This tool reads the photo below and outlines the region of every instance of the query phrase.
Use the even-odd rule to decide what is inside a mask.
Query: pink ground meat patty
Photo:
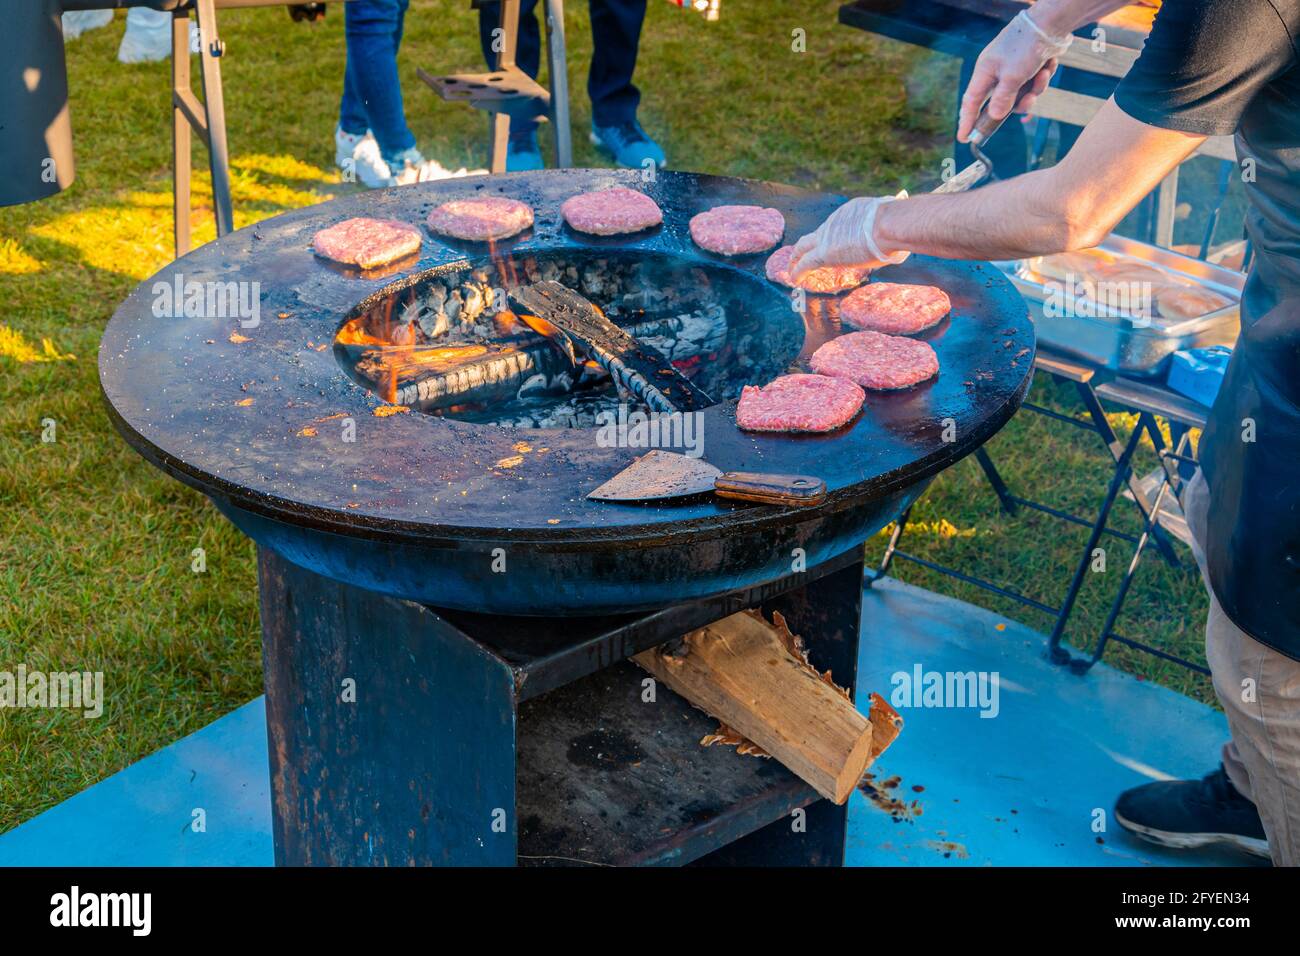
[[[618,186],[576,195],[562,203],[561,213],[566,222],[575,230],[596,235],[614,235],[634,233],[660,224],[663,219],[662,211],[655,201],[643,193],[624,187]]]
[[[934,350],[927,342],[870,331],[862,331],[839,336],[820,347],[811,357],[810,365],[816,373],[849,380],[870,390],[891,390],[907,388],[931,378],[939,372],[939,362]]]
[[[946,293],[936,287],[882,282],[874,282],[852,292],[840,302],[840,315],[843,322],[855,328],[898,335],[915,334],[937,325],[951,310],[951,303]]]
[[[739,427],[748,431],[823,432],[833,430],[851,421],[860,409],[865,397],[863,390],[851,382],[821,375],[797,373],[778,377],[766,386],[744,386],[735,416]]]
[[[428,225],[433,231],[463,240],[488,241],[506,238],[515,235],[532,226],[534,219],[533,209],[524,202],[503,197],[484,197],[446,202],[434,209],[428,216]]]
[[[828,266],[816,269],[802,277],[796,285],[790,274],[789,268],[794,252],[794,246],[782,246],[768,258],[765,268],[767,277],[774,282],[793,288],[800,288],[813,293],[833,294],[857,287],[865,281],[870,270],[856,267]]]
[[[777,209],[748,205],[721,205],[696,215],[689,222],[690,233],[696,244],[708,251],[729,256],[757,253],[770,249],[781,241],[785,226],[783,215]]]
[[[313,250],[321,256],[341,263],[356,265],[362,269],[372,269],[411,255],[421,248],[421,235],[415,227],[395,220],[362,218],[352,218],[317,232],[313,238]]]

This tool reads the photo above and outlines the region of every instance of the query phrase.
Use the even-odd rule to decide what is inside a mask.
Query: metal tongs
[[[992,162],[981,149],[1012,114],[996,120],[992,119],[988,112],[987,101],[983,106],[970,135],[968,144],[975,161],[932,191],[932,194],[945,194],[963,192],[973,187],[985,179],[996,179]],[[1022,86],[1015,99],[1016,103],[1031,88],[1032,80]]]

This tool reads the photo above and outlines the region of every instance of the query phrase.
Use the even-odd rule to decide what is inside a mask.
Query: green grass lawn
[[[171,258],[169,64],[126,65],[114,60],[124,21],[119,15],[111,27],[82,36],[67,47],[78,167],[76,185],[54,200],[0,210],[0,669],[104,671],[106,713],[95,721],[64,710],[0,711],[0,832],[5,830],[259,695],[261,680],[253,548],[205,499],[147,465],[117,437],[101,406],[95,366],[99,335],[119,300]],[[937,180],[950,129],[957,68],[948,60],[840,27],[832,0],[791,4],[770,0],[729,3],[716,24],[652,0],[638,69],[644,125],[664,143],[672,166],[850,192],[922,187]],[[226,12],[220,21],[228,52],[223,62],[238,226],[345,191],[331,163],[344,46],[341,10],[332,4],[324,25],[294,24],[280,8]],[[1057,601],[1084,534],[1040,516],[1004,518],[970,461],[943,475],[916,510],[910,550],[1006,582],[1050,603]],[[480,114],[439,101],[414,78],[417,65],[435,72],[479,67],[475,22],[464,0],[413,0],[401,62],[410,122],[425,153],[452,167],[485,163],[485,124]],[[992,452],[1019,491],[1082,511],[1095,508],[1106,477],[1095,439],[1022,414],[992,443]],[[1130,600],[1123,631],[1198,657],[1205,599],[1195,575],[1150,560]],[[577,164],[601,165],[584,136],[590,113],[583,93],[591,43],[584,6],[572,5],[568,24]],[[1090,580],[1071,635],[1084,644],[1094,635],[1128,557],[1113,544],[1107,573]],[[1204,698],[1207,686],[1151,659],[1115,652],[1112,662]],[[1034,614],[900,564],[899,576],[1001,609],[1043,627]],[[196,194],[196,242],[213,238],[211,210],[201,181]],[[1035,398],[1065,408],[1065,396],[1039,384]],[[807,53],[791,52],[793,30],[807,31]],[[206,551],[206,572],[191,571],[191,552]],[[40,440],[46,420],[55,421],[55,443]],[[1120,524],[1132,528],[1132,507],[1121,501]]]

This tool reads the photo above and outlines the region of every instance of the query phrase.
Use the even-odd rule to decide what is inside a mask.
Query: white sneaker
[[[364,134],[351,134],[346,132],[340,127],[336,127],[335,138],[336,149],[335,158],[336,166],[343,168],[346,162],[352,159],[357,148],[364,140],[374,140],[373,134],[368,128]]]
[[[407,150],[398,157],[402,162],[402,168],[394,172],[391,185],[404,185],[476,175],[485,174],[485,169],[471,171],[463,167],[453,171],[448,169],[436,160],[424,158],[415,147]]]
[[[344,182],[359,182],[369,188],[379,188],[394,185],[389,165],[382,159],[377,141],[369,130],[363,135],[359,136],[336,129],[336,163],[341,170]]]
[[[62,26],[65,41],[74,39],[88,31],[106,26],[113,20],[113,11],[109,9],[101,10],[71,11],[62,13]]]

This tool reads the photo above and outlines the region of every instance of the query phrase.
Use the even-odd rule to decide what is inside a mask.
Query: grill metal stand
[[[717,723],[660,684],[646,701],[647,675],[625,658],[742,609],[779,610],[808,646],[813,663],[852,691],[856,682],[864,552],[860,547],[808,571],[720,597],[645,614],[595,618],[517,618],[435,609],[329,580],[258,549],[276,865],[662,865],[705,864],[842,865],[848,806],[835,806],[777,763],[698,743]]]

